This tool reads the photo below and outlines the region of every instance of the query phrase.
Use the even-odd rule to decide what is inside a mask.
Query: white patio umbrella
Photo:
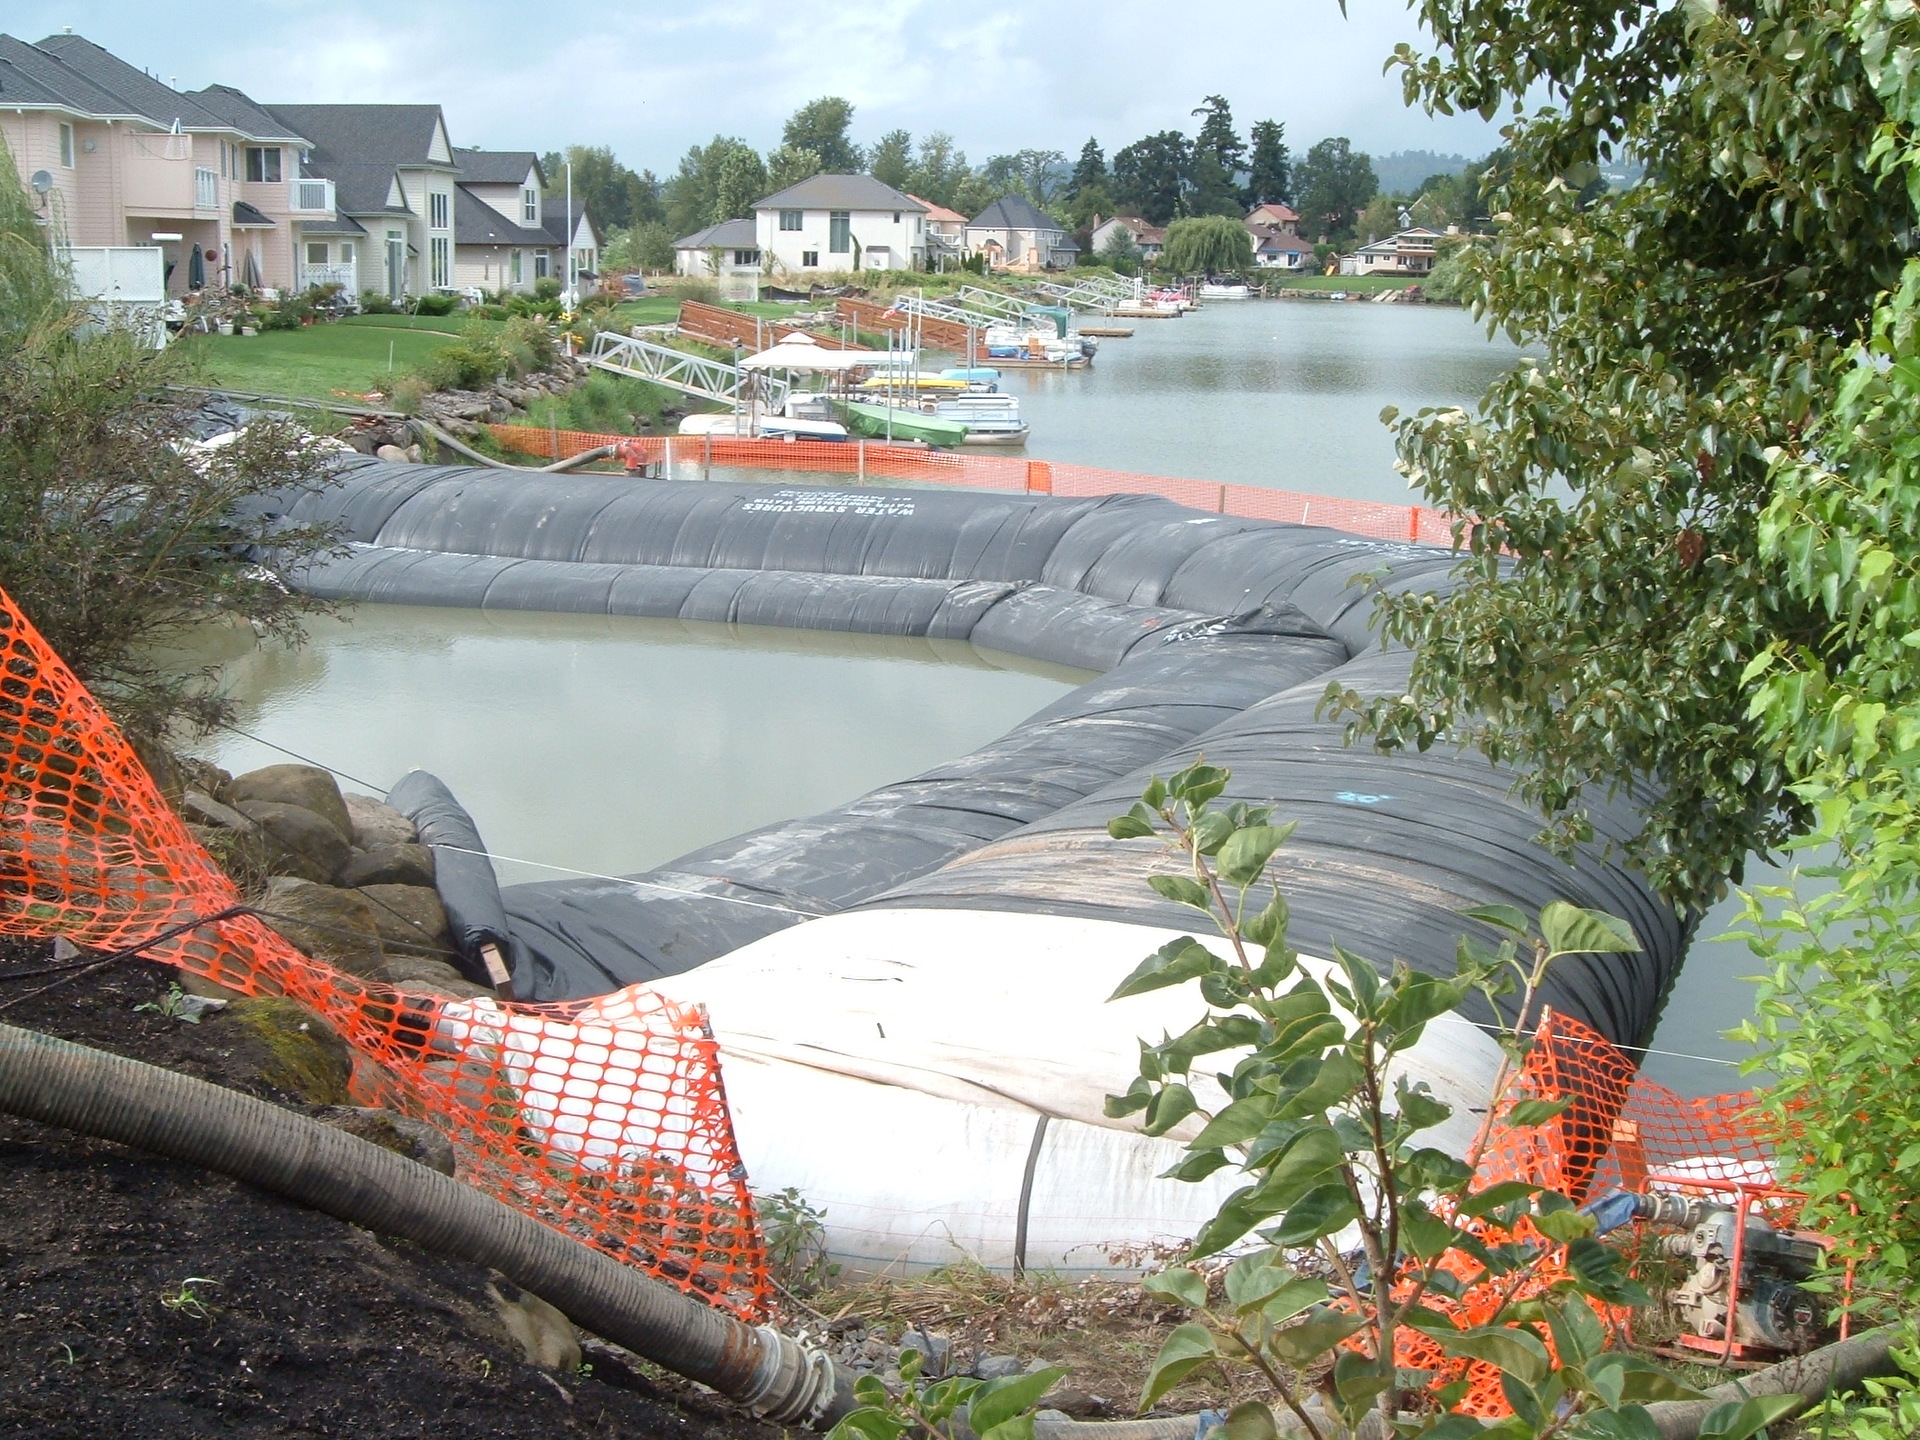
[[[837,373],[872,365],[877,357],[877,352],[861,350],[836,350],[823,347],[810,337],[802,334],[792,334],[769,349],[739,361],[741,368],[751,370],[780,370]]]

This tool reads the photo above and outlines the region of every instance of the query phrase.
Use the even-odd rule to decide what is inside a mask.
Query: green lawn
[[[1276,288],[1329,292],[1370,293],[1386,290],[1405,289],[1410,285],[1419,283],[1422,277],[1372,276],[1305,276],[1274,282]]]
[[[365,314],[344,317],[336,323],[344,326],[380,329],[402,329],[435,332],[456,336],[466,332],[469,328],[496,329],[503,325],[501,321],[487,320],[461,313],[442,316],[419,316],[403,314]]]
[[[612,312],[615,319],[621,326],[663,324],[677,319],[681,302],[679,298],[671,295],[651,295],[640,299],[622,302]],[[803,303],[764,301],[760,302],[724,302],[719,306],[761,319],[783,319],[799,310],[812,308]]]
[[[200,361],[207,381],[213,385],[253,393],[351,401],[389,373],[399,376],[457,338],[457,331],[438,328],[454,318],[367,316],[290,331],[269,331],[253,337],[210,335],[193,336],[181,341]],[[421,318],[416,325],[373,322],[404,321]]]

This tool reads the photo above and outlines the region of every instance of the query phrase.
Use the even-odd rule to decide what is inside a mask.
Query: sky
[[[185,90],[225,82],[265,102],[439,102],[456,145],[546,151],[572,144],[609,145],[627,165],[669,175],[688,146],[731,133],[764,151],[778,144],[783,119],[806,100],[834,93],[855,103],[853,139],[865,144],[892,128],[948,131],[976,165],[992,154],[1031,147],[1075,154],[1091,134],[1109,153],[1152,131],[1196,128],[1191,111],[1207,94],[1225,95],[1243,134],[1254,120],[1279,119],[1296,154],[1320,138],[1343,134],[1371,154],[1419,148],[1477,156],[1498,144],[1495,128],[1474,117],[1431,118],[1403,106],[1398,78],[1381,72],[1396,43],[1422,37],[1401,0],[1327,0],[1215,0],[1193,25],[1164,0],[1017,0],[891,0],[862,4],[816,0],[709,0],[703,5],[509,0],[252,0],[241,11],[118,0],[4,0],[0,29],[28,42],[68,27]]]

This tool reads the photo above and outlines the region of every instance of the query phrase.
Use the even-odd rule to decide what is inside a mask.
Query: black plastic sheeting
[[[1367,627],[1375,588],[1442,588],[1454,562],[1447,552],[1307,527],[1207,515],[1152,496],[1065,497],[673,482],[346,462],[337,486],[284,503],[289,520],[341,522],[351,551],[288,578],[310,592],[340,599],[662,617],[952,639],[1104,673],[975,752],[826,812],[750,831],[626,880],[579,879],[494,889],[488,867],[441,863],[442,889],[463,944],[510,929],[517,992],[530,999],[576,998],[681,972],[801,920],[858,907],[936,906],[1086,916],[1189,929],[1192,912],[1160,900],[1144,882],[1162,852],[1154,841],[1113,842],[1104,827],[1147,783],[1200,755],[1233,771],[1231,798],[1272,805],[1301,828],[1275,859],[1300,948],[1324,955],[1332,945],[1441,974],[1450,970],[1466,907],[1499,902],[1534,911],[1555,898],[1612,911],[1632,922],[1644,952],[1560,965],[1548,981],[1547,1003],[1630,1045],[1644,1039],[1683,954],[1687,927],[1622,861],[1616,845],[1638,826],[1629,797],[1595,810],[1596,838],[1569,867],[1532,842],[1540,818],[1510,796],[1511,775],[1472,753],[1383,754],[1344,745],[1341,725],[1318,715],[1329,682],[1384,694],[1404,686],[1410,656],[1380,649]],[[446,843],[483,850],[471,821],[438,781],[416,775],[394,794]]]

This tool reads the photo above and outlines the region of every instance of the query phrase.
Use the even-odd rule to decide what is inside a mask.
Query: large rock
[[[226,786],[225,801],[244,811],[243,801],[258,801],[298,806],[320,815],[336,830],[343,841],[352,843],[353,827],[347,805],[333,776],[320,767],[298,764],[281,764],[266,767],[234,777]]]
[[[362,892],[329,886],[294,877],[278,876],[269,881],[260,908],[264,922],[295,946],[315,958],[363,978],[379,978],[385,958],[372,906]]]
[[[350,839],[355,847],[369,851],[396,845],[414,843],[418,838],[417,829],[413,822],[401,811],[375,798],[350,792],[342,796],[352,825]]]
[[[388,845],[354,855],[337,874],[337,883],[348,888],[383,885],[417,886],[430,887],[434,884],[435,868],[433,852],[429,847],[416,844]]]
[[[457,1166],[455,1153],[447,1137],[426,1122],[383,1109],[345,1105],[316,1106],[308,1112],[314,1119],[413,1160],[450,1177],[456,1174]]]
[[[549,1371],[573,1372],[578,1370],[582,1356],[577,1334],[566,1316],[546,1301],[513,1285],[502,1276],[497,1276],[486,1289],[503,1328],[518,1346],[527,1363]]]
[[[453,952],[446,913],[436,891],[430,887],[405,884],[376,884],[363,886],[356,892],[367,899],[384,950],[393,953],[423,954],[439,959],[448,958]]]
[[[383,972],[387,981],[402,993],[451,1000],[495,997],[492,989],[469,980],[450,963],[417,955],[390,956]]]
[[[343,1039],[320,1017],[287,997],[266,996],[231,1000],[204,1023],[209,1045],[238,1054],[266,1085],[289,1096],[322,1106],[345,1103],[352,1070],[352,1052]]]
[[[352,849],[342,834],[325,817],[303,806],[260,800],[241,800],[234,809],[257,825],[265,842],[268,865],[271,870],[321,884],[329,883],[352,857]]]

